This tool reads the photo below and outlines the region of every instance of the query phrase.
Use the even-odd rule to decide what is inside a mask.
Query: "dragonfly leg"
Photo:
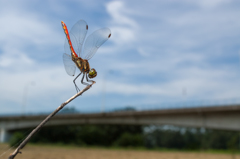
[[[82,78],[81,83],[85,85],[90,85],[87,83],[83,82],[85,74],[86,73],[83,73],[83,77]]]
[[[74,84],[77,92],[81,91],[80,90],[77,86],[75,82],[78,77],[83,73],[81,72],[73,81]]]
[[[95,83],[95,81],[91,80],[88,79],[87,74],[86,77],[87,82],[90,82]]]

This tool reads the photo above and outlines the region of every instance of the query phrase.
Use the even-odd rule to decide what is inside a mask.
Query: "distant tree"
[[[89,145],[106,146],[118,146],[125,147],[144,146],[148,148],[156,148],[179,149],[179,150],[186,149],[190,150],[203,149],[228,149],[234,151],[239,149],[239,132],[230,131],[210,130],[200,131],[200,129],[186,128],[182,129],[177,127],[172,128],[172,127],[151,126],[147,126],[143,127],[138,125],[72,125],[70,126],[60,126],[44,127],[32,138],[30,142],[37,143],[52,143],[75,144],[81,146]],[[14,133],[10,141],[10,145],[12,146],[19,142],[24,136],[25,129]]]
[[[115,146],[128,147],[135,147],[144,146],[143,137],[143,135],[141,134],[131,134],[127,132],[125,133],[123,133],[114,143]]]
[[[86,125],[76,126],[72,125],[74,126],[61,126],[43,127],[30,141],[30,142],[35,143],[61,143],[66,144],[87,145],[112,146],[120,137],[121,139],[122,134],[126,133],[130,134],[134,136],[136,133],[136,135],[141,134],[143,133],[142,126],[136,125],[138,126],[132,125]],[[18,131],[18,133],[22,134],[27,130],[21,130],[23,131]]]
[[[23,138],[24,140],[24,134],[22,132],[18,132],[18,131],[14,133],[13,134],[9,142],[11,148],[12,147],[17,147],[19,145],[20,141],[22,141]]]

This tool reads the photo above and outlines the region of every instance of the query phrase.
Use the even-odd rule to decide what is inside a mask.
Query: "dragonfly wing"
[[[84,59],[88,60],[92,58],[98,49],[104,42],[108,40],[109,37],[110,39],[111,33],[110,29],[106,28],[101,28],[103,29],[100,29],[94,32],[90,35],[88,37],[86,40],[85,44],[84,45],[84,49],[81,57]]]
[[[66,54],[70,54],[71,56],[71,52],[69,44],[67,38],[65,40],[64,49]]]
[[[80,20],[71,28],[70,33],[70,37],[72,44],[73,47],[75,51],[78,55],[79,57],[81,56],[82,46],[86,36],[88,30],[88,26],[86,22],[84,20]]]
[[[63,55],[63,61],[65,69],[68,75],[73,76],[74,76],[76,68],[76,66],[74,62],[72,60],[71,56],[65,53]]]

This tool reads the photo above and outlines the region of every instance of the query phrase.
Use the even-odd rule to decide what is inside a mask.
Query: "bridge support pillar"
[[[6,129],[4,128],[0,128],[0,143],[5,142],[9,141],[8,140],[9,135]]]

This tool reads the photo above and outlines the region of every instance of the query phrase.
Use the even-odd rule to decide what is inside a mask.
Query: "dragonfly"
[[[66,36],[65,44],[64,46],[65,52],[63,55],[63,61],[65,69],[68,75],[73,76],[75,75],[76,67],[80,70],[80,72],[73,81],[74,84],[77,92],[81,91],[80,90],[76,84],[76,80],[82,73],[83,75],[82,76],[81,83],[85,85],[89,85],[89,83],[84,82],[84,77],[86,77],[86,81],[89,82],[95,83],[95,81],[91,80],[88,79],[88,77],[91,79],[97,76],[97,71],[93,68],[91,68],[89,63],[88,60],[90,60],[95,54],[100,46],[106,42],[111,36],[111,32],[109,28],[104,28],[97,30],[88,36],[85,42],[85,44],[84,41],[88,30],[88,25],[84,20],[80,20],[71,28],[70,33],[68,30],[66,24],[62,21],[61,20],[62,27]],[[83,48],[83,43],[84,43],[84,47]]]

